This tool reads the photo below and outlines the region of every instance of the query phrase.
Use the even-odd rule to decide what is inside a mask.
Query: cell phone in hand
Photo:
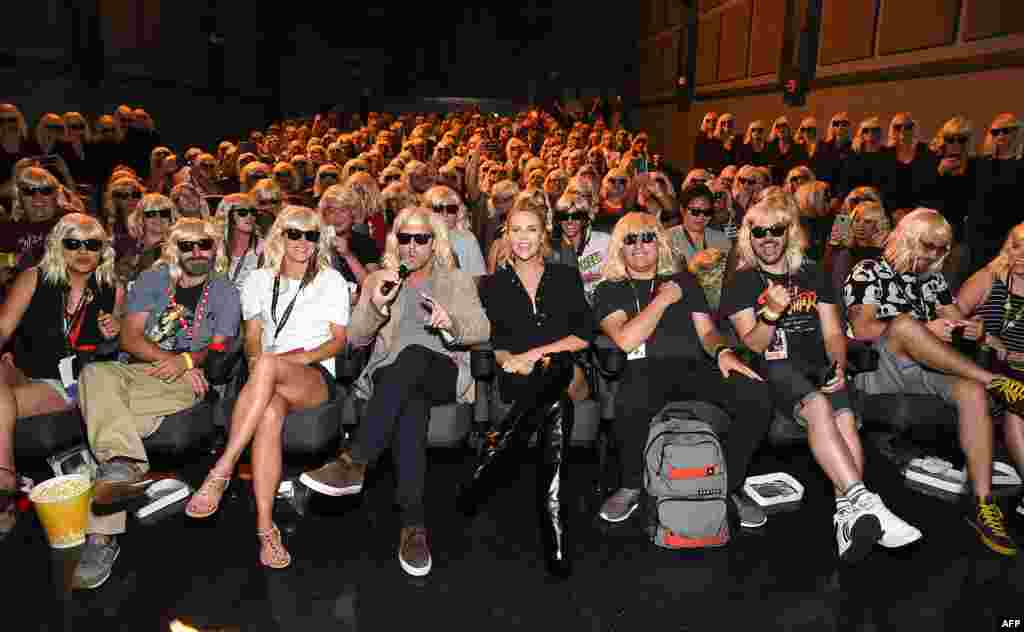
[[[834,361],[828,371],[823,374],[819,383],[819,387],[823,387],[826,386],[835,380],[837,371],[838,363]]]

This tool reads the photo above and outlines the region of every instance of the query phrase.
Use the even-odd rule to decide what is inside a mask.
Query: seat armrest
[[[223,385],[229,382],[233,374],[235,369],[243,355],[243,351],[239,349],[233,351],[225,350],[217,350],[210,348],[207,353],[205,368],[207,379],[211,385]]]
[[[617,379],[625,371],[627,359],[627,354],[623,351],[607,336],[602,334],[596,337],[592,345],[593,352],[597,360],[597,366],[604,377],[608,379]]]
[[[847,352],[848,366],[847,373],[852,374],[869,372],[877,370],[879,361],[879,355],[877,351],[868,344],[860,341],[852,340],[848,340],[848,347]]]
[[[495,355],[493,347],[489,342],[484,342],[473,346],[470,351],[470,357],[471,373],[474,379],[478,381],[490,381],[494,379],[496,368],[496,364]]]
[[[350,344],[346,344],[342,351],[335,356],[335,374],[337,382],[350,383],[356,380],[361,374],[369,360],[371,347],[354,347]]]

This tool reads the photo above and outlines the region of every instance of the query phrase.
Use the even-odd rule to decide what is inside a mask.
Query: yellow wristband
[[[189,352],[185,352],[180,355],[185,359],[186,365],[186,370],[190,370],[194,367],[194,363],[191,355]]]

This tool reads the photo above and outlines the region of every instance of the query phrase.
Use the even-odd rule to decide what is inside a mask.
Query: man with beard
[[[844,292],[851,332],[857,339],[872,343],[879,353],[878,369],[856,375],[856,388],[867,393],[910,393],[935,395],[957,407],[961,445],[965,453],[968,477],[975,499],[974,509],[966,518],[986,546],[1002,555],[1015,556],[1018,548],[1007,532],[1004,516],[991,495],[993,451],[993,424],[989,408],[989,394],[1019,416],[1024,409],[1024,383],[990,372],[959,353],[950,345],[954,330],[963,328],[964,339],[977,340],[985,335],[982,320],[965,320],[953,298],[940,269],[951,248],[953,232],[948,222],[935,210],[919,208],[904,216],[888,239],[881,259],[866,259],[856,264],[845,282]]]
[[[835,533],[839,558],[847,562],[857,562],[870,553],[876,542],[890,548],[904,546],[921,538],[921,532],[893,514],[863,483],[864,457],[850,390],[846,383],[847,343],[832,287],[822,268],[804,257],[802,232],[797,205],[789,195],[773,195],[749,209],[738,237],[739,268],[725,289],[720,311],[729,317],[744,344],[760,356],[754,367],[774,389],[777,408],[807,428],[811,451],[833,486],[836,500]]]
[[[227,266],[213,222],[187,218],[179,220],[172,228],[157,266],[141,274],[127,295],[120,340],[124,361],[93,363],[83,369],[79,381],[80,402],[90,446],[100,464],[92,501],[97,506],[109,506],[142,492],[140,484],[148,470],[148,460],[142,439],[157,431],[164,417],[187,409],[205,397],[209,389],[203,370],[211,344],[229,345],[240,325],[240,292],[223,273]],[[125,512],[91,517],[87,538],[74,583],[79,588],[96,588],[106,580],[121,549],[114,536],[125,532]]]

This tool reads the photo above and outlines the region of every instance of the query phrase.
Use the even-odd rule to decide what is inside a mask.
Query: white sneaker
[[[883,546],[889,548],[898,548],[919,540],[922,536],[921,531],[900,518],[888,509],[877,494],[866,492],[859,497],[856,507],[862,511],[876,516],[880,522],[883,533],[878,541]]]
[[[854,563],[864,559],[871,551],[882,534],[881,522],[875,515],[864,512],[851,504],[842,509],[838,510],[834,516],[835,533],[839,558],[845,562]]]

